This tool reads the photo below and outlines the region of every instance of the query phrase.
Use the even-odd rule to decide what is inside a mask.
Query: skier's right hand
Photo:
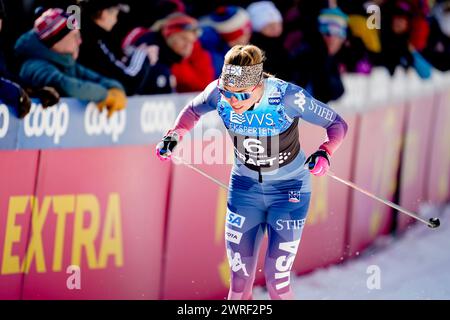
[[[179,137],[177,133],[176,132],[172,132],[163,137],[162,141],[157,144],[156,149],[156,156],[162,161],[170,160],[174,149],[178,143],[179,141]]]

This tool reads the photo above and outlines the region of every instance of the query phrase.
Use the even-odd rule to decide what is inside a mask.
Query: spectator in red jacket
[[[143,44],[145,44],[153,49],[153,57],[149,60],[157,61],[169,66],[176,81],[176,91],[180,92],[201,91],[208,84],[214,80],[214,70],[210,54],[202,47],[198,39],[200,32],[197,20],[181,12],[176,12],[155,23],[150,30],[141,28],[137,28],[131,31],[124,41],[123,46],[124,52],[132,52],[133,48],[137,48]]]
[[[184,21],[191,23],[197,28],[197,21],[187,16],[177,14],[167,20],[163,26],[164,36],[168,45],[183,58],[180,62],[174,63],[171,68],[173,74],[177,81],[176,91],[181,92],[200,91],[214,79],[214,69],[212,63],[212,59],[210,55],[201,45],[198,39],[199,33],[185,30],[183,26]]]

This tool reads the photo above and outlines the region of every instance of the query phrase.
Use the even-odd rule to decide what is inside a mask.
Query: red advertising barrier
[[[298,273],[304,273],[320,267],[324,267],[330,264],[341,262],[344,256],[347,216],[349,210],[348,203],[349,194],[351,190],[346,186],[328,177],[318,177],[312,176],[312,196],[307,221],[294,265],[294,271]],[[353,160],[353,149],[356,133],[356,116],[342,114],[349,128],[343,143],[330,160],[331,164],[331,170],[338,176],[349,181]],[[323,141],[325,133],[325,129],[303,122],[300,126],[300,139],[302,147],[307,156],[316,150]]]
[[[450,94],[448,90],[437,93],[436,99],[436,114],[432,125],[433,129],[432,138],[430,141],[431,145],[431,149],[428,155],[427,168],[427,173],[429,178],[427,188],[428,199],[435,203],[441,203],[450,200],[450,116]]]
[[[35,181],[38,163],[39,151],[0,151],[0,174],[1,178],[0,189],[0,246],[1,250],[0,261],[0,300],[9,299],[20,299],[22,290],[23,280],[23,264],[29,232],[30,216],[30,206],[32,202],[30,195],[33,195],[36,181]]]
[[[405,126],[405,133],[403,143],[403,151],[401,163],[401,173],[399,191],[399,204],[404,207],[414,212],[418,212],[420,204],[426,200],[426,189],[428,180],[429,168],[429,149],[435,120],[433,117],[435,113],[436,104],[435,95],[430,94],[420,97],[416,97],[408,102],[405,114],[406,121]],[[401,232],[406,230],[407,226],[415,220],[404,214],[399,214],[397,222],[397,230]]]
[[[164,224],[170,165],[161,163],[152,155],[153,148],[145,147],[119,147],[121,148],[58,150],[46,150],[41,152],[35,206],[33,212],[33,225],[28,248],[23,297],[25,299],[159,299],[160,287]]]
[[[173,173],[167,237],[163,290],[163,299],[223,299],[227,296],[229,284],[229,270],[224,241],[224,227],[227,203],[227,191],[188,167],[180,164],[174,166]],[[193,164],[206,173],[228,185],[231,165],[209,164],[198,164],[192,159]],[[184,153],[183,158],[187,160],[192,160]],[[204,142],[203,147],[207,148],[208,143]],[[197,141],[198,145],[203,144]]]
[[[229,273],[224,241],[224,226],[226,210],[227,192],[210,181],[201,181],[203,178],[187,167],[177,166],[174,173],[172,195],[170,206],[169,225],[167,239],[168,243],[166,255],[166,269],[164,274],[163,299],[222,299],[226,297],[229,284]],[[229,175],[229,168],[219,166],[197,165],[198,168],[215,177],[227,183]]]
[[[185,165],[159,161],[154,155],[154,145],[126,147],[0,151],[0,249],[0,299],[223,299],[227,296],[230,276],[224,241],[227,191]],[[331,160],[331,170],[339,177],[349,180],[383,198],[393,200],[397,190],[401,205],[416,211],[421,201],[443,202],[450,198],[450,93],[443,91],[413,99],[405,105],[390,105],[357,114],[342,114],[349,126],[346,139]],[[379,236],[391,230],[393,218],[392,209],[328,177],[312,177],[313,192],[306,226],[294,266],[294,272],[301,274],[357,255]],[[197,167],[227,185],[231,168],[230,159],[223,158],[233,154],[227,135],[227,143],[214,149],[223,155],[215,155],[216,163],[206,162],[204,156],[213,154],[210,141],[197,138],[191,157],[183,155]],[[301,147],[307,155],[315,151],[325,136],[324,129],[301,121],[300,134]],[[255,283],[264,284],[262,268],[267,244],[263,240]],[[398,221],[398,230],[404,230],[411,220],[401,214]],[[397,177],[401,165],[400,186]]]
[[[400,159],[400,153],[404,112],[404,105],[381,108],[361,114],[360,126],[358,132],[356,151],[354,155],[354,168],[353,181],[359,186],[383,198],[392,199],[397,187],[397,176]],[[377,236],[389,232],[392,221],[392,212],[391,208],[366,196],[357,191],[352,191],[351,216],[349,222],[349,256],[357,255],[365,248],[372,243]]]

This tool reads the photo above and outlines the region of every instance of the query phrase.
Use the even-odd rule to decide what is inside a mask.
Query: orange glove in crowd
[[[107,108],[108,114],[107,113],[108,119],[114,112],[119,111],[125,108],[127,103],[127,98],[125,93],[123,90],[116,88],[112,88],[108,90],[108,91],[106,99],[96,104],[100,112],[102,112],[105,107]]]

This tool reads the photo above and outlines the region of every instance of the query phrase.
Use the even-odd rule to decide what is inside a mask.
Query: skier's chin
[[[243,106],[232,106],[233,111],[238,114],[242,114],[245,110],[245,107]]]

